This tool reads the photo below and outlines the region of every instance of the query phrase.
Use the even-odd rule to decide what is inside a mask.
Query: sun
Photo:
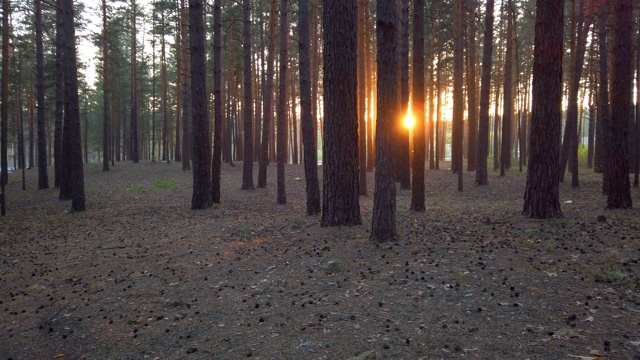
[[[403,120],[403,124],[406,128],[411,129],[413,128],[415,124],[415,120],[411,111],[407,111],[407,113]]]

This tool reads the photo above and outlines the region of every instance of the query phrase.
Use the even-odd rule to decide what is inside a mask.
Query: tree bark
[[[563,217],[560,206],[559,197],[559,145],[561,129],[562,68],[563,44],[563,23],[564,1],[550,0],[538,0],[536,8],[536,22],[535,26],[532,106],[530,148],[530,159],[524,198],[523,214],[527,217],[542,219],[546,218]]]
[[[627,150],[629,123],[632,108],[631,97],[633,74],[632,66],[633,52],[632,42],[633,24],[633,7],[632,0],[616,0],[614,4],[614,33],[612,75],[611,104],[610,141],[607,147],[607,162],[609,166],[609,188],[607,200],[607,209],[626,209],[632,207],[632,200],[630,190],[628,152]]]
[[[189,49],[189,40],[188,36],[189,26],[187,18],[188,16],[188,9],[185,5],[185,0],[181,0],[180,26],[181,40],[180,50],[182,54],[180,68],[180,74],[182,106],[182,131],[183,135],[182,150],[182,170],[185,171],[192,169],[190,164],[192,152],[191,141],[192,143],[192,135],[190,127],[189,91],[190,83],[190,76],[187,75],[190,73],[189,58],[190,54]],[[214,57],[217,55],[214,53]]]
[[[190,62],[191,68],[191,86],[193,117],[193,142],[194,146],[193,167],[193,189],[191,209],[202,209],[209,208],[212,204],[212,192],[210,132],[207,103],[206,82],[205,45],[204,20],[204,5],[202,0],[189,0],[189,36],[191,52]]]
[[[377,47],[378,79],[377,83],[378,95],[376,109],[378,113],[376,131],[376,164],[374,198],[374,202],[372,214],[372,223],[371,240],[378,242],[384,242],[395,241],[397,236],[396,225],[396,191],[393,176],[393,160],[392,139],[393,130],[398,119],[397,108],[398,99],[396,66],[397,60],[395,49],[395,35],[398,24],[396,19],[394,1],[378,1],[376,6],[377,16]]]
[[[110,171],[109,164],[111,152],[110,151],[110,130],[111,126],[110,123],[109,86],[109,70],[107,34],[107,17],[106,0],[102,0],[102,20],[103,24],[101,44],[102,42],[103,74],[102,84],[103,90],[103,127],[102,142],[103,158],[102,171]]]
[[[476,20],[475,16],[477,6],[475,1],[467,1],[468,11],[468,32],[467,43],[469,47],[467,52],[468,56],[468,89],[467,93],[468,103],[468,120],[467,159],[467,171],[475,171],[477,163],[476,158],[478,131],[477,86],[476,75]]]
[[[8,143],[8,138],[7,134],[8,128],[8,71],[9,25],[10,4],[8,0],[2,0],[2,7],[3,12],[2,53],[2,101],[0,118],[0,160],[1,164],[0,175],[0,215],[6,216],[6,185],[8,181],[8,153],[7,149]]]
[[[358,0],[358,45],[357,56],[358,60],[357,67],[358,97],[358,123],[359,144],[358,148],[359,168],[359,194],[365,196],[368,194],[367,187],[367,141],[371,141],[367,137],[367,126],[366,115],[367,111],[366,81],[365,44],[365,40],[367,36],[365,32],[366,14],[365,10],[368,5],[368,0]]]
[[[513,52],[514,48],[515,16],[511,0],[507,5],[507,30],[506,47],[504,68],[503,97],[502,133],[501,146],[500,169],[500,176],[505,176],[505,170],[511,168],[512,142],[512,127],[514,106],[513,91],[513,64],[514,56]]]
[[[54,183],[54,187],[60,187],[62,176],[62,152],[63,128],[64,88],[64,73],[63,50],[62,14],[59,10],[59,0],[55,1],[57,6],[56,13],[56,31],[55,70],[55,109],[54,132]]]
[[[401,107],[400,110],[405,116],[409,111],[409,0],[401,0],[401,17],[400,40],[400,100]],[[396,159],[398,162],[398,179],[401,189],[410,189],[411,183],[409,129],[403,125],[403,120],[401,116],[397,123],[397,127],[399,134],[398,153]]]
[[[489,114],[490,100],[491,78],[491,72],[493,45],[494,0],[487,0],[485,15],[485,32],[483,42],[483,59],[481,81],[479,122],[478,133],[476,175],[475,180],[477,185],[488,185],[488,177],[487,160],[489,148]]]
[[[415,0],[413,12],[413,53],[412,112],[416,122],[413,131],[413,146],[414,152],[412,162],[413,171],[412,176],[411,210],[416,212],[425,211],[425,145],[425,120],[424,111],[425,105],[424,98],[424,17],[425,5],[424,0]]]
[[[361,225],[358,189],[358,152],[357,143],[358,139],[356,54],[357,44],[357,3],[337,0],[324,0],[322,16],[324,32],[323,37],[324,48],[323,57],[324,118],[323,153],[324,158],[323,177],[323,208],[321,226]]]
[[[71,186],[71,210],[77,212],[85,210],[85,201],[81,134],[79,104],[75,30],[74,21],[74,17],[73,0],[62,0],[62,7],[63,25],[65,45],[64,49],[65,71],[65,116],[68,120],[68,131],[65,131],[64,136],[68,138],[68,148],[63,150],[65,157],[65,161],[68,165],[69,173],[69,182]]]
[[[287,141],[288,137],[286,103],[286,86],[288,57],[287,53],[288,33],[288,5],[287,0],[280,0],[280,7],[281,16],[280,23],[280,40],[278,92],[277,117],[277,204],[286,204],[285,173],[285,165],[287,161]]]
[[[243,115],[244,132],[243,141],[243,173],[242,190],[254,189],[253,178],[253,108],[252,84],[251,51],[252,46],[251,33],[251,0],[243,0],[243,13],[244,17],[243,26]]]
[[[272,110],[273,86],[274,60],[276,27],[277,21],[277,0],[270,0],[270,11],[269,22],[267,63],[266,78],[263,93],[263,123],[262,130],[261,149],[259,161],[258,186],[260,188],[266,187],[267,179],[267,169],[269,161],[269,147],[270,139],[269,137],[272,126],[273,111]]]
[[[453,109],[452,154],[452,169],[458,176],[458,192],[463,191],[463,180],[462,176],[463,170],[463,144],[464,124],[463,120],[464,114],[464,98],[463,87],[464,65],[463,38],[463,26],[464,0],[455,0],[454,3],[455,8],[454,13],[454,58],[453,81]]]
[[[306,187],[307,204],[306,211],[307,215],[313,215],[321,212],[320,195],[317,168],[317,153],[314,140],[313,127],[313,115],[311,112],[311,92],[310,75],[309,20],[308,0],[299,0],[299,61],[300,83],[300,95],[302,138],[304,149],[304,163]]]
[[[137,38],[136,40],[137,27],[136,21],[137,11],[136,0],[131,0],[131,78],[131,115],[130,119],[131,123],[131,152],[130,156],[133,163],[138,163],[140,155],[139,152],[138,123],[138,90],[137,67]]]
[[[38,189],[45,189],[49,188],[47,165],[46,138],[45,133],[45,95],[44,72],[44,58],[42,24],[42,9],[41,0],[35,0],[36,24],[36,53],[37,101],[37,118],[38,146]]]
[[[212,201],[219,204],[221,200],[221,188],[220,184],[221,180],[222,150],[222,133],[223,111],[222,86],[222,33],[221,10],[221,0],[214,0],[214,51],[213,55],[214,81],[214,137],[212,167]],[[193,150],[195,153],[195,146]]]

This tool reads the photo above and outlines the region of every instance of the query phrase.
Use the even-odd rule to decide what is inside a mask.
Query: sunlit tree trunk
[[[524,199],[523,214],[530,218],[544,218],[563,217],[559,201],[559,146],[561,131],[562,66],[563,46],[563,23],[564,1],[550,0],[537,0],[534,51],[533,83],[530,149],[530,158]]]

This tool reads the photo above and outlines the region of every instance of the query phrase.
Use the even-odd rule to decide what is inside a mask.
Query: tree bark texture
[[[377,44],[378,52],[377,56],[378,70],[377,92],[378,94],[376,108],[377,112],[376,139],[376,164],[374,198],[374,202],[372,214],[372,223],[371,240],[378,242],[384,242],[395,241],[397,236],[396,225],[396,190],[393,178],[393,131],[399,119],[397,112],[398,95],[396,66],[397,62],[395,47],[395,35],[398,24],[396,19],[394,1],[378,1],[376,6],[377,16]]]
[[[475,182],[479,185],[488,185],[488,177],[487,160],[489,148],[489,115],[490,101],[491,79],[491,74],[493,46],[494,0],[487,0],[486,6],[484,27],[483,52],[480,97],[480,110],[479,115],[478,138],[476,160],[477,160]]]
[[[632,65],[633,53],[632,41],[633,25],[633,0],[615,0],[614,5],[614,31],[611,98],[611,115],[610,130],[611,136],[607,148],[607,161],[609,168],[609,188],[607,200],[607,208],[614,209],[626,209],[632,207],[632,200],[630,190],[628,152],[627,152],[629,123],[632,107],[631,98],[633,75]]]
[[[243,152],[243,173],[242,190],[254,189],[253,178],[253,110],[251,54],[252,43],[251,36],[251,0],[243,0],[243,12],[244,16],[243,27],[243,122],[244,126],[243,143],[244,147]]]
[[[530,158],[524,198],[523,214],[529,218],[535,218],[542,219],[546,218],[563,217],[559,201],[559,154],[561,127],[562,69],[563,43],[563,23],[564,1],[550,0],[537,0],[534,46],[534,53],[531,127],[530,142]]]
[[[311,111],[310,57],[309,38],[309,15],[308,0],[299,0],[299,62],[300,84],[300,97],[302,138],[304,150],[304,163],[306,187],[307,205],[307,215],[313,215],[321,212],[320,194],[317,169],[317,153],[314,138],[313,115]]]
[[[424,20],[425,4],[424,0],[415,0],[413,12],[413,52],[412,111],[415,121],[413,132],[413,148],[414,150],[412,162],[411,201],[411,210],[416,212],[425,211],[425,152],[426,148],[425,139],[425,116],[424,112],[425,106],[424,81]]]
[[[191,85],[193,117],[192,115],[194,152],[193,161],[193,192],[191,205],[192,209],[204,209],[212,206],[211,162],[210,129],[207,104],[206,80],[205,45],[204,22],[204,5],[202,0],[189,0],[189,34],[191,54]]]
[[[359,206],[358,177],[358,144],[357,91],[357,68],[356,60],[357,38],[357,3],[353,1],[324,0],[322,16],[324,33],[323,72],[324,107],[323,146],[324,165],[323,170],[323,206],[321,226],[357,225],[362,224]]]

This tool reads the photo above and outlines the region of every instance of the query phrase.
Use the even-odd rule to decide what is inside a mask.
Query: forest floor
[[[398,191],[397,220],[399,239],[391,248],[381,248],[369,240],[373,192],[373,173],[369,179],[369,197],[360,197],[363,226],[322,228],[318,216],[305,216],[304,173],[300,165],[286,167],[288,204],[276,205],[275,164],[270,165],[268,189],[240,190],[242,166],[223,166],[222,203],[206,210],[190,210],[192,172],[181,172],[181,164],[145,163],[118,163],[107,173],[98,164],[85,167],[87,212],[70,213],[70,203],[57,201],[57,189],[37,191],[37,170],[27,171],[27,190],[22,192],[19,172],[11,174],[8,189],[8,216],[0,219],[0,352],[2,359],[417,359],[640,359],[640,210],[606,210],[599,176],[584,169],[579,190],[561,183],[561,201],[565,219],[529,220],[520,215],[526,175],[511,169],[504,178],[491,173],[488,186],[474,186],[474,173],[464,173],[465,192],[457,192],[456,176],[445,170],[427,172],[426,213],[409,212],[410,190]],[[633,202],[640,205],[640,190],[632,189]]]

